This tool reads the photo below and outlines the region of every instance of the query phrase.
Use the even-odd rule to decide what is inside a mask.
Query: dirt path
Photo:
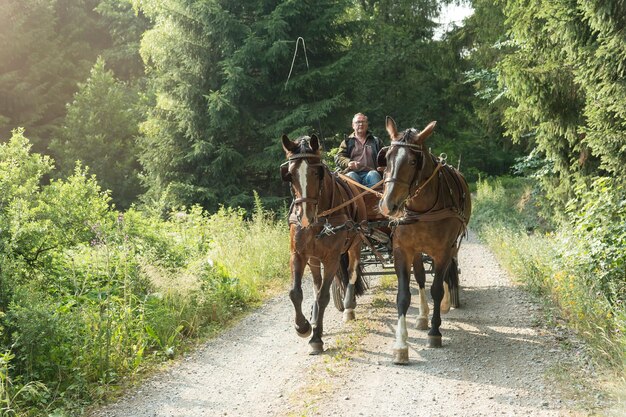
[[[359,299],[356,322],[345,326],[341,321],[341,314],[330,304],[326,319],[326,354],[309,357],[306,340],[298,338],[292,328],[293,310],[287,294],[272,301],[193,354],[172,364],[167,371],[152,378],[116,403],[91,413],[92,417],[298,416],[464,416],[577,416],[597,414],[580,411],[581,405],[555,383],[555,375],[561,375],[569,354],[561,350],[554,337],[537,327],[538,309],[521,290],[512,285],[491,254],[484,246],[472,239],[464,242],[460,254],[462,306],[442,318],[443,349],[426,348],[426,332],[409,329],[410,363],[407,367],[391,364],[391,350],[396,327],[395,290],[376,282],[367,295]],[[305,308],[311,305],[311,289],[305,292]],[[417,312],[413,306],[410,312],[412,328]]]

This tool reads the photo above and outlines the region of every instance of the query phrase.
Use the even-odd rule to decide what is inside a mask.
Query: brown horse
[[[354,319],[355,295],[361,295],[365,287],[359,264],[361,247],[360,228],[361,222],[366,221],[366,209],[362,198],[353,199],[359,192],[354,186],[346,183],[331,172],[326,165],[322,163],[319,141],[316,135],[300,137],[297,141],[292,141],[284,134],[281,141],[288,160],[281,168],[282,180],[290,182],[294,198],[289,215],[292,286],[290,297],[295,308],[295,330],[300,337],[307,337],[313,333],[309,343],[311,355],[323,352],[323,316],[330,299],[330,286],[339,268],[346,267],[340,258],[347,256],[347,269],[343,274],[349,281],[346,286],[344,302],[344,321]],[[313,277],[315,296],[310,322],[303,316],[301,303],[303,299],[302,278],[307,264]]]
[[[379,165],[386,165],[384,180],[384,193],[379,205],[381,213],[391,219],[396,225],[393,234],[393,245],[394,265],[398,280],[397,308],[398,314],[398,324],[394,349],[394,363],[408,363],[406,315],[411,299],[409,286],[411,266],[417,271],[421,265],[421,253],[427,253],[433,260],[435,272],[431,292],[434,304],[430,330],[428,336],[430,347],[441,347],[441,313],[447,313],[450,307],[449,289],[459,284],[456,272],[456,258],[461,239],[465,234],[471,211],[470,193],[464,177],[455,169],[431,154],[423,143],[431,134],[437,122],[432,122],[421,132],[411,128],[399,133],[395,121],[387,116],[386,127],[392,143],[379,154]],[[424,289],[420,283],[420,317],[417,328],[427,329],[428,308]]]

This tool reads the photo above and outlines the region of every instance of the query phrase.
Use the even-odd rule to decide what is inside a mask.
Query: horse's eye
[[[415,159],[411,159],[409,162],[409,164],[413,166],[416,165],[417,161]]]

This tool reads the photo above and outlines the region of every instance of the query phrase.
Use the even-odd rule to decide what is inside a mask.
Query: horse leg
[[[435,276],[431,288],[431,293],[433,300],[433,313],[431,321],[431,329],[428,334],[428,343],[429,347],[437,348],[442,347],[442,336],[439,330],[441,323],[442,302],[444,298],[445,287],[444,282],[445,275],[450,262],[449,256],[442,256],[434,259]],[[449,290],[448,292],[448,310],[449,308]]]
[[[393,348],[394,360],[394,364],[406,364],[409,362],[408,351],[408,331],[406,321],[406,315],[411,302],[410,283],[410,268],[412,260],[407,254],[394,249],[394,266],[398,281],[397,303],[398,319],[398,323],[396,331],[396,340]]]
[[[348,257],[348,270],[349,282],[346,288],[344,303],[343,322],[347,322],[355,319],[355,315],[354,310],[356,306],[355,285],[358,278],[357,274],[360,258],[360,247],[361,243],[358,239],[358,245],[352,245],[352,246],[347,253]]]
[[[330,300],[330,286],[334,278],[335,272],[338,266],[338,260],[331,263],[331,268],[326,262],[324,265],[324,276],[322,280],[320,270],[317,266],[316,271],[313,275],[317,274],[319,279],[314,280],[316,293],[313,311],[313,333],[309,343],[309,354],[314,355],[322,353],[324,344],[322,339],[323,331],[323,318],[325,310]]]
[[[449,271],[451,264],[449,261],[445,271],[443,283],[443,292],[444,290],[443,297],[441,303],[441,314],[446,314],[450,311],[451,303],[450,286],[448,281],[448,277]]]
[[[429,310],[425,286],[426,277],[421,253],[418,253],[413,262],[413,272],[419,288],[419,315],[416,321],[415,329],[422,330],[428,330],[428,320]]]
[[[311,333],[311,326],[307,319],[303,316],[302,309],[303,294],[302,289],[302,280],[303,274],[306,264],[305,259],[301,256],[292,252],[290,261],[292,277],[292,288],[289,294],[295,309],[295,330],[300,337],[307,338]]]
[[[313,304],[311,310],[311,317],[310,319],[312,328],[315,329],[317,322],[319,307],[318,303],[319,293],[322,284],[321,265],[318,259],[316,264],[309,263],[309,268],[311,272],[313,279],[313,286],[315,294]]]

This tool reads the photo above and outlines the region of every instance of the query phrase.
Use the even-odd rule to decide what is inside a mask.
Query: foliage
[[[20,127],[27,127],[33,137],[36,150],[40,152],[45,151],[47,143],[65,112],[65,104],[70,100],[78,82],[86,76],[98,52],[109,37],[98,25],[94,7],[98,4],[97,0],[70,1],[66,0],[47,1],[31,0],[7,0],[0,3],[0,98],[0,136],[6,137],[11,130]]]
[[[573,211],[571,224],[562,226],[550,233],[542,232],[541,221],[535,223],[534,233],[528,234],[527,221],[519,223],[519,217],[510,215],[524,198],[525,194],[496,182],[492,185],[487,183],[479,184],[474,215],[478,222],[473,224],[493,249],[502,263],[530,290],[551,299],[561,315],[580,336],[587,341],[595,358],[599,361],[612,366],[621,377],[625,374],[626,322],[625,287],[624,289],[626,243],[624,202],[626,197],[621,186],[616,188],[622,191],[617,200],[606,191],[615,189],[611,179],[598,178],[590,190],[579,191],[580,202],[572,201],[570,205]],[[580,200],[586,202],[581,207]]]
[[[517,177],[501,177],[493,180],[480,180],[477,184],[477,197],[473,199],[472,227],[479,231],[491,226],[498,227],[506,226],[514,229],[531,232],[538,228],[543,232],[552,228],[551,224],[541,216],[542,197],[535,181]]]
[[[562,211],[565,202],[573,196],[575,184],[585,178],[605,172],[615,176],[623,176],[626,157],[623,145],[625,139],[624,86],[620,80],[624,78],[624,38],[621,32],[626,16],[621,1],[601,2],[585,2],[532,0],[527,2],[503,1],[510,35],[515,49],[499,63],[500,79],[514,105],[504,113],[507,131],[515,140],[531,136],[536,147],[553,166],[554,171],[546,178],[545,186],[557,209]]]
[[[258,197],[256,208],[249,221],[241,210],[225,209],[212,216],[198,206],[174,211],[167,218],[134,209],[122,213],[112,210],[108,193],[102,192],[95,179],[79,166],[69,178],[42,183],[42,176],[54,174],[51,159],[30,152],[30,144],[21,131],[15,131],[12,138],[0,147],[0,225],[2,233],[0,237],[0,353],[0,404],[4,415],[39,415],[43,412],[77,415],[85,405],[101,398],[125,378],[133,376],[151,362],[173,357],[191,341],[230,319],[281,285],[288,272],[288,235],[286,226],[275,222],[271,213],[265,211]]]
[[[591,187],[581,186],[576,190],[576,199],[570,202],[568,209],[570,217],[570,222],[567,228],[574,239],[582,243],[576,252],[576,257],[585,276],[593,277],[591,284],[613,303],[626,302],[626,185],[622,182],[606,177],[594,178]],[[564,248],[568,248],[570,242],[566,240],[562,243]]]
[[[113,200],[120,208],[126,209],[134,202],[142,190],[139,183],[139,163],[136,156],[138,152],[135,138],[138,134],[138,126],[141,116],[139,109],[137,91],[115,79],[114,74],[105,68],[104,60],[99,58],[91,71],[90,76],[85,83],[79,85],[79,90],[74,96],[74,100],[68,107],[68,112],[58,139],[52,141],[50,148],[55,154],[61,173],[71,172],[77,159],[87,166],[96,174],[102,187],[111,191]]]

